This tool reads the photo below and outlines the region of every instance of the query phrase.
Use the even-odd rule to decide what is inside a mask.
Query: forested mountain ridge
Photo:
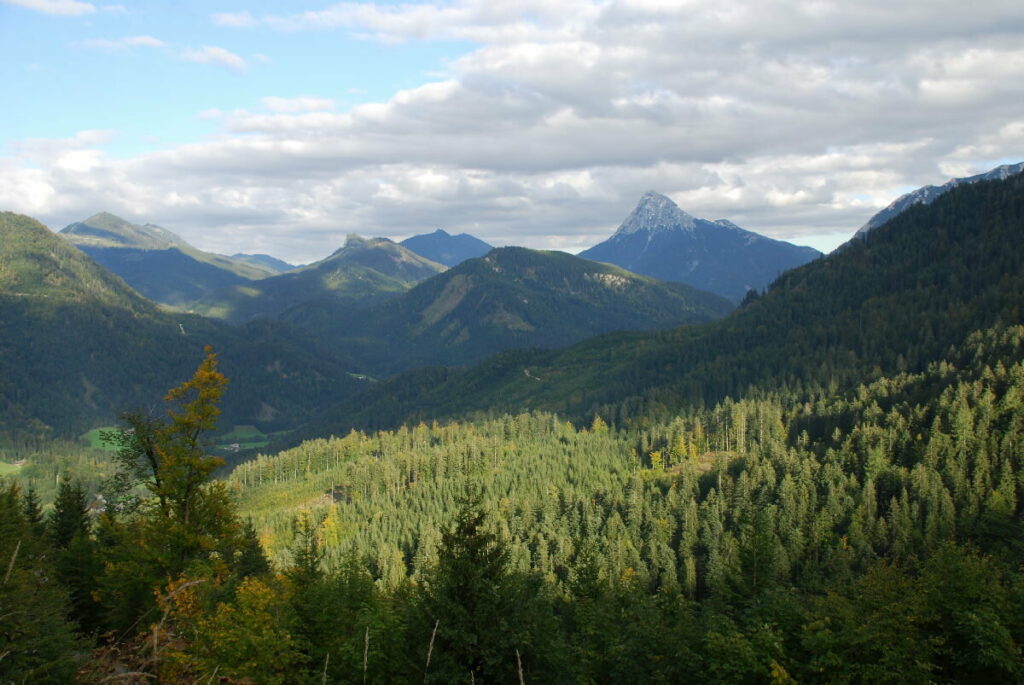
[[[274,269],[259,263],[222,256],[198,250],[179,236],[164,228],[152,224],[138,225],[108,213],[100,213],[82,221],[68,225],[58,233],[91,257],[98,263],[122,278],[136,290],[151,300],[176,307],[184,307],[218,289],[266,277],[275,273]]]
[[[292,425],[320,402],[345,395],[361,384],[334,361],[321,359],[295,345],[294,338],[272,323],[238,329],[192,315],[165,313],[63,239],[31,218],[7,212],[0,214],[0,352],[0,435],[74,436],[95,425],[108,425],[121,411],[149,409],[159,398],[158,390],[184,374],[208,343],[224,353],[237,393],[225,403],[226,420],[268,426]]]
[[[493,247],[487,243],[471,235],[464,233],[453,236],[442,229],[437,229],[434,233],[415,235],[400,242],[401,245],[426,258],[445,265],[449,267],[453,267],[468,259],[485,256]]]
[[[974,330],[1020,322],[1024,306],[1024,253],[1018,239],[1024,227],[1024,175],[1002,180],[959,186],[927,205],[914,206],[843,250],[783,274],[762,297],[756,297],[722,320],[701,327],[649,334],[627,334],[590,340],[558,352],[521,352],[499,355],[470,370],[425,369],[376,385],[350,403],[329,410],[320,424],[320,432],[343,432],[352,426],[383,427],[486,410],[547,409],[580,419],[600,411],[610,418],[657,415],[680,406],[718,402],[726,396],[741,397],[750,387],[787,388],[811,395],[824,389],[849,387],[877,374],[920,369]]]
[[[445,266],[424,258],[386,238],[364,238],[354,234],[348,237],[345,245],[323,260],[252,283],[223,289],[196,305],[195,311],[204,315],[239,323],[258,317],[274,317],[291,308],[309,303],[324,302],[346,305],[363,306],[400,294],[419,282],[445,270]]]
[[[413,287],[407,293],[353,314],[340,308],[312,305],[299,306],[281,316],[286,321],[307,328],[320,339],[351,350],[374,374],[388,374],[424,365],[471,363],[496,352],[519,347],[558,348],[607,331],[663,328],[686,323],[702,323],[724,315],[733,307],[726,299],[679,284],[665,284],[610,265],[596,263],[564,253],[511,248],[495,248],[484,257],[470,259]]]
[[[129,247],[147,249],[164,249],[174,246],[185,246],[185,241],[171,231],[153,224],[138,225],[134,224],[108,212],[100,212],[82,221],[69,224],[58,233],[80,248],[81,245],[100,247]]]
[[[1024,162],[1011,165],[1002,165],[984,173],[968,177],[952,179],[941,186],[927,185],[899,197],[888,206],[871,217],[868,222],[857,231],[854,238],[862,237],[871,230],[887,222],[900,213],[917,204],[928,204],[949,190],[963,184],[968,184],[992,180],[1001,180],[1024,172]]]
[[[710,221],[693,217],[682,210],[668,197],[652,191],[645,194],[631,213],[609,239],[579,253],[579,257],[615,264],[634,272],[667,281],[684,283],[699,289],[712,292],[739,302],[749,290],[762,290],[782,272],[822,256],[817,250],[776,240],[745,230],[726,220]]]
[[[97,265],[79,250],[71,248],[54,239],[53,234],[38,222],[11,212],[1,212],[0,220],[0,294],[9,297],[22,297],[55,302],[93,301],[123,308],[139,314],[150,314],[154,309],[151,303],[128,288],[122,279]]]
[[[266,254],[253,254],[238,253],[231,255],[231,259],[248,263],[267,270],[274,274],[286,272],[296,268],[294,265]]]

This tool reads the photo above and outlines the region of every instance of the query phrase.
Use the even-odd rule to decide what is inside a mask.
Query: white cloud
[[[341,31],[382,41],[469,40],[477,47],[446,65],[445,75],[346,110],[323,93],[263,98],[253,111],[231,111],[232,102],[199,115],[221,122],[220,137],[118,160],[102,155],[103,140],[37,141],[20,149],[17,161],[0,164],[0,201],[60,225],[99,208],[168,225],[205,248],[228,251],[240,240],[296,262],[320,258],[340,245],[348,231],[399,237],[440,227],[476,234],[488,241],[577,250],[608,236],[646,189],[661,190],[698,217],[723,218],[776,237],[796,238],[853,231],[908,187],[943,182],[954,172],[975,173],[1006,159],[1024,160],[1024,27],[1018,1],[916,3],[766,0],[733,2],[646,0],[456,0],[450,3],[410,5],[338,3],[318,12],[257,18],[248,13],[212,15],[217,25],[301,31]],[[219,47],[186,52],[190,60],[245,70],[246,60]]]
[[[212,14],[210,18],[213,23],[220,26],[232,28],[249,28],[258,25],[256,18],[248,11],[231,13],[218,13]]]
[[[245,71],[248,65],[244,58],[221,47],[213,46],[204,46],[200,48],[187,48],[180,54],[185,60],[204,64],[219,65],[238,72]]]
[[[151,36],[145,35],[139,35],[125,38],[123,39],[126,44],[132,46],[157,47],[163,47],[167,45],[165,42]]]
[[[453,39],[483,42],[500,42],[536,40],[539,35],[568,37],[574,33],[574,25],[581,25],[598,17],[602,3],[585,0],[564,0],[554,3],[537,0],[514,2],[507,0],[469,0],[448,4],[402,4],[396,5],[348,2],[335,4],[322,10],[304,12],[299,14],[261,17],[260,22],[275,29],[286,31],[345,29],[357,35],[388,42],[430,39]]]
[[[71,45],[79,48],[99,50],[109,52],[121,51],[133,47],[143,47],[158,48],[167,47],[167,43],[152,36],[146,35],[139,35],[112,39],[90,39],[77,41]]]
[[[288,98],[269,96],[261,99],[261,103],[264,108],[272,112],[283,113],[326,111],[334,109],[335,105],[334,100],[327,98],[304,96]]]
[[[52,15],[77,16],[94,13],[97,9],[93,4],[74,0],[0,0],[1,2]]]

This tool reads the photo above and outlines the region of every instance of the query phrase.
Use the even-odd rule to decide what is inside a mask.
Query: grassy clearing
[[[268,445],[272,439],[287,433],[289,431],[281,431],[268,434],[263,432],[253,425],[234,425],[231,431],[216,437],[214,445],[215,451],[222,451],[226,448],[237,444],[239,450],[259,449]],[[92,448],[107,451],[116,451],[113,447],[103,442],[99,436],[102,431],[114,430],[116,427],[97,427],[80,436],[82,442]],[[0,477],[10,472],[3,467],[18,469],[8,464],[0,463]]]
[[[0,477],[16,474],[20,469],[22,465],[17,465],[4,462],[0,462]]]
[[[280,431],[267,434],[250,425],[235,425],[232,431],[217,437],[216,444],[220,449],[236,444],[239,450],[259,449],[268,445],[273,438],[286,434],[290,431]]]
[[[117,428],[109,425],[108,427],[103,427],[95,428],[83,434],[80,438],[92,448],[108,451],[116,451],[116,448],[107,443],[103,442],[100,437],[100,432],[114,430]]]

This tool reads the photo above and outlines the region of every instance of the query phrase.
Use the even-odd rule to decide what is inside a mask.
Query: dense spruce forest
[[[829,256],[790,272],[721,321],[663,332],[606,335],[558,352],[511,350],[468,370],[427,369],[377,384],[351,404],[328,411],[316,437],[229,467],[209,449],[223,404],[251,387],[230,376],[232,347],[195,353],[199,367],[150,411],[126,406],[119,427],[104,432],[106,451],[21,433],[4,443],[0,494],[0,683],[648,683],[1011,683],[1024,681],[1024,257],[1015,238],[1024,226],[1024,176],[954,188],[929,205],[914,207]],[[170,327],[173,321],[12,215],[1,215],[63,262],[48,281],[5,276],[23,290],[8,301],[47,311],[46,297],[100,308],[123,297],[149,326]],[[93,285],[86,291],[69,288],[78,272]]]
[[[166,422],[131,416],[131,430],[117,433],[119,475],[106,484],[109,507],[97,520],[89,517],[86,493],[72,478],[63,481],[50,515],[43,517],[37,493],[6,486],[0,552],[9,561],[2,606],[19,618],[4,627],[7,676],[14,682],[63,682],[77,666],[80,682],[98,682],[118,673],[152,673],[167,682],[198,682],[219,675],[254,682],[516,682],[916,682],[1014,682],[1024,671],[1020,645],[1024,635],[1024,537],[1020,523],[1024,435],[1024,327],[978,332],[920,374],[901,373],[810,404],[785,393],[768,393],[680,414],[671,421],[613,428],[599,418],[579,429],[551,414],[535,413],[321,440],[237,467],[227,480],[210,480],[219,460],[205,456],[198,435],[212,427],[224,381],[211,354],[190,381],[167,396],[179,406]],[[104,634],[99,650],[86,659],[85,643]],[[138,498],[140,483],[152,496]]]

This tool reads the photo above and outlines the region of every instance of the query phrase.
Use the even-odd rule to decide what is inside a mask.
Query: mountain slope
[[[899,197],[884,209],[875,214],[867,223],[858,230],[854,237],[862,237],[875,228],[884,224],[899,214],[911,207],[918,204],[929,204],[943,194],[960,185],[975,183],[982,181],[1001,180],[1024,172],[1024,162],[1013,165],[1003,165],[984,173],[969,177],[952,179],[941,186],[928,185]]]
[[[157,407],[163,391],[188,377],[202,356],[203,345],[212,344],[221,355],[223,369],[232,382],[224,404],[225,422],[255,423],[267,426],[292,426],[320,402],[340,398],[360,385],[335,362],[326,361],[296,347],[277,326],[236,329],[195,316],[163,312],[60,237],[29,217],[6,212],[0,214],[0,331],[0,437],[55,434],[76,435],[89,427],[111,423],[121,411]]]
[[[648,191],[637,206],[609,239],[580,253],[580,257],[615,264],[634,272],[667,281],[680,282],[727,297],[738,303],[750,289],[762,290],[783,271],[806,263],[820,256],[817,250],[771,239],[743,229],[726,220],[710,221],[690,216],[664,195]]]
[[[148,298],[166,305],[182,307],[219,289],[272,275],[274,270],[263,265],[204,252],[193,247],[171,231],[152,224],[136,225],[108,213],[100,213],[80,222],[69,224],[59,234]]]
[[[679,284],[668,284],[630,273],[615,266],[596,263],[563,253],[509,247],[494,249],[484,258],[471,259],[422,283],[400,296],[354,315],[313,307],[298,307],[282,317],[289,322],[315,329],[320,337],[332,340],[366,362],[374,374],[385,374],[425,364],[466,364],[503,350],[520,347],[562,347],[597,334],[615,330],[666,328],[684,323],[705,322],[724,315],[733,307],[726,299]]]
[[[365,238],[350,234],[345,245],[325,259],[310,265],[248,284],[235,286],[219,291],[196,306],[196,311],[205,315],[242,323],[256,317],[274,317],[295,306],[316,302],[327,302],[362,306],[406,291],[416,283],[443,271],[445,267],[422,257],[386,238]]]
[[[153,312],[152,305],[125,285],[121,279],[104,269],[100,268],[80,251],[69,247],[47,229],[30,218],[8,212],[1,212],[0,220],[0,294],[8,298],[23,298],[27,301],[60,303],[89,302],[119,307],[138,315],[147,315]]]
[[[426,258],[450,267],[455,266],[468,259],[485,256],[493,247],[487,243],[475,237],[465,233],[453,236],[441,229],[437,229],[434,233],[413,236],[402,241],[401,245]]]
[[[238,253],[230,256],[233,261],[246,263],[269,271],[273,274],[277,274],[292,270],[296,266],[267,254],[250,254]]]
[[[807,396],[833,388],[850,387],[881,374],[920,369],[974,331],[1024,320],[1024,251],[1018,238],[1024,230],[1024,174],[1003,180],[957,186],[929,205],[916,205],[871,233],[871,241],[854,241],[845,249],[782,275],[767,293],[719,322],[657,334],[621,334],[592,339],[558,352],[515,352],[494,356],[471,370],[428,369],[397,377],[332,410],[321,422],[336,432],[350,426],[381,426],[488,409],[550,409],[582,419],[600,409],[620,418],[655,414],[686,404],[713,402],[745,394],[751,387],[783,389]]]

